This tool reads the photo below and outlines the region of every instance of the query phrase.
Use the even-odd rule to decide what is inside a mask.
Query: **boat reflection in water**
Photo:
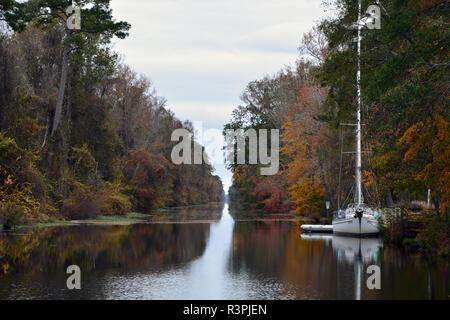
[[[325,234],[320,234],[302,233],[300,237],[304,240],[320,240],[325,242],[329,246],[331,245],[339,263],[338,262],[337,275],[338,283],[340,282],[339,267],[340,265],[353,264],[354,266],[355,299],[360,300],[361,296],[362,275],[364,271],[362,267],[370,265],[376,265],[376,263],[379,252],[383,245],[381,238],[372,238],[350,237]]]

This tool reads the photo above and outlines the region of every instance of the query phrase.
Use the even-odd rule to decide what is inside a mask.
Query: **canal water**
[[[0,299],[449,299],[450,290],[448,263],[429,264],[417,256],[407,255],[402,251],[383,246],[379,238],[361,239],[323,235],[300,235],[298,222],[272,216],[243,218],[238,215],[231,216],[226,204],[200,208],[193,212],[175,210],[156,215],[144,223],[129,225],[91,225],[38,228],[11,233],[0,233]],[[69,290],[66,286],[66,267],[77,264],[81,270],[81,290]],[[381,289],[367,288],[368,266],[379,266]]]

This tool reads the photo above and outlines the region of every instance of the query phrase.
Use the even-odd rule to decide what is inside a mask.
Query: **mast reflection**
[[[350,237],[331,235],[302,233],[300,237],[304,240],[323,240],[328,246],[331,245],[338,262],[337,267],[337,275],[338,287],[342,280],[342,274],[345,269],[348,269],[348,266],[354,266],[355,300],[361,300],[362,284],[363,266],[368,265],[375,264],[380,250],[383,245],[381,238],[372,238]]]

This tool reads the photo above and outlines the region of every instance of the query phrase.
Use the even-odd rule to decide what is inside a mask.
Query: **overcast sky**
[[[284,66],[293,64],[298,56],[297,50],[302,34],[308,31],[325,15],[321,0],[112,0],[113,13],[116,19],[128,21],[132,25],[129,38],[115,41],[115,49],[124,56],[125,62],[139,73],[143,73],[151,79],[159,95],[168,99],[168,107],[182,120],[202,121],[204,128],[216,128],[220,130],[229,119],[232,111],[240,102],[239,97],[248,82],[261,78],[267,74],[274,74]],[[221,176],[226,192],[231,182],[231,174],[220,165],[215,165],[217,174]]]

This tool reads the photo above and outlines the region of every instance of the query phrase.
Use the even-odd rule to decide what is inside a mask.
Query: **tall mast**
[[[357,24],[358,28],[357,45],[357,108],[357,114],[356,137],[357,138],[356,145],[356,204],[359,205],[363,203],[362,189],[361,182],[361,88],[360,84],[361,72],[360,68],[361,40],[361,31],[362,27],[361,22],[361,0],[358,0],[358,17]]]

